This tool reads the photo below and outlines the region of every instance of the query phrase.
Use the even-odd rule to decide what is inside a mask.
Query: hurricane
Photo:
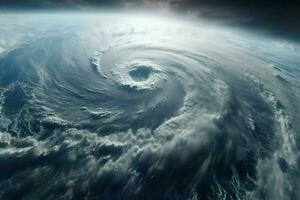
[[[189,21],[176,17],[145,16],[140,13],[135,15],[110,12],[98,14],[58,13],[22,13],[0,14],[0,199],[200,199],[300,199],[299,149],[300,75],[300,44],[273,37],[266,37],[235,28],[218,25],[203,21]]]

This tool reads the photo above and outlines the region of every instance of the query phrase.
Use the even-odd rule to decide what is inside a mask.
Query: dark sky
[[[32,9],[36,10],[51,9],[82,9],[110,7],[127,8],[133,8],[141,6],[161,9],[175,10],[184,13],[192,13],[196,16],[203,18],[226,21],[233,25],[239,25],[247,28],[260,30],[269,32],[269,33],[296,40],[300,40],[300,0],[219,0],[0,0],[0,7],[7,10],[22,9]]]

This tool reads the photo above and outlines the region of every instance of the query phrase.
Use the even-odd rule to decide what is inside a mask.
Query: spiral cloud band
[[[299,196],[299,160],[296,134],[300,129],[298,112],[300,108],[300,71],[293,66],[300,65],[299,46],[276,38],[266,39],[235,29],[217,27],[211,24],[187,22],[181,20],[107,13],[94,15],[82,14],[20,14],[0,15],[1,32],[0,51],[0,199],[295,199]]]

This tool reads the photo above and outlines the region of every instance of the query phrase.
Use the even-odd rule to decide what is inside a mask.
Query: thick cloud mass
[[[0,199],[295,199],[299,198],[299,169],[298,146],[300,96],[299,45],[273,38],[266,39],[240,31],[211,26],[204,23],[189,23],[173,19],[154,18],[107,13],[102,15],[74,14],[3,14],[0,19],[0,191]]]

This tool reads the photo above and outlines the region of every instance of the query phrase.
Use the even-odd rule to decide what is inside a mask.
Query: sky
[[[283,37],[295,40],[300,40],[300,1],[294,0],[0,0],[0,9],[5,10],[54,10],[58,9],[85,10],[102,8],[135,9],[142,7],[153,8],[157,11],[174,11],[198,17],[216,20],[216,21],[221,20],[231,24],[254,30],[260,30]]]

